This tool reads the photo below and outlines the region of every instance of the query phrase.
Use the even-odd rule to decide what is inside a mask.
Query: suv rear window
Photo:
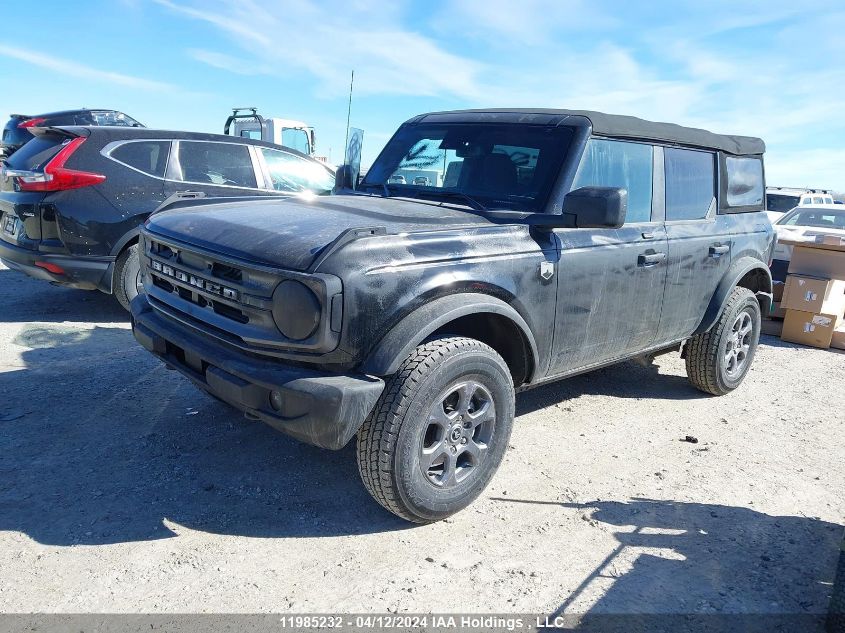
[[[34,137],[8,158],[4,161],[13,169],[32,170],[38,170],[58,153],[67,137],[55,135],[41,135],[43,136]]]
[[[727,197],[726,202],[729,207],[762,207],[764,194],[764,184],[762,162],[759,158],[726,156],[727,183]]]
[[[247,145],[231,143],[179,141],[178,160],[182,175],[181,180],[188,182],[249,188],[258,188],[252,159]]]
[[[122,144],[110,152],[111,158],[149,175],[164,178],[170,147],[170,141],[134,141]]]
[[[784,213],[799,205],[800,200],[800,196],[795,196],[780,194],[767,194],[767,202],[766,206],[767,210],[775,212],[782,212]]]
[[[18,125],[23,119],[13,119],[2,132],[2,142],[8,145],[19,145],[25,143],[33,137],[25,128],[19,128]]]

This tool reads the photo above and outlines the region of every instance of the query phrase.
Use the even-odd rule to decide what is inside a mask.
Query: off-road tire
[[[133,244],[122,252],[118,258],[115,265],[114,285],[113,294],[123,308],[128,311],[132,300],[138,295],[137,281],[140,270],[140,265],[139,248],[137,244]]]
[[[500,464],[508,444],[514,417],[514,387],[509,369],[500,355],[488,345],[474,339],[462,337],[448,337],[429,340],[419,345],[401,365],[397,373],[387,379],[383,394],[357,434],[357,459],[360,475],[366,488],[379,504],[399,517],[415,523],[429,523],[443,519],[467,507],[486,487]],[[440,397],[455,385],[477,385],[490,399],[495,415],[484,453],[472,471],[450,488],[442,488],[425,472],[422,451],[429,438],[428,432],[434,425],[431,420],[435,406],[445,408],[449,396]],[[448,448],[449,437],[443,437],[442,444]],[[458,444],[457,451],[466,450]]]
[[[685,356],[688,379],[699,390],[714,395],[725,395],[738,387],[746,375],[753,361],[761,330],[761,315],[759,303],[751,290],[741,287],[735,287],[731,293],[717,322],[707,331],[690,338],[686,345]],[[735,375],[730,375],[723,365],[722,358],[733,335],[733,327],[742,313],[749,314],[752,328],[749,347],[742,369]]]

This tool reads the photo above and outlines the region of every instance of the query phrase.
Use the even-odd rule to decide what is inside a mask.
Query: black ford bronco
[[[132,302],[134,335],[143,346],[214,396],[304,442],[339,450],[357,434],[359,472],[369,492],[388,510],[408,520],[423,523],[441,519],[467,506],[485,489],[502,460],[513,424],[515,392],[627,359],[681,350],[692,385],[717,396],[737,388],[750,368],[771,296],[770,258],[774,239],[764,207],[763,141],[755,138],[719,135],[696,129],[586,111],[509,109],[434,113],[414,117],[399,128],[362,180],[353,183],[346,168],[338,171],[337,195],[320,199],[265,199],[179,203],[150,217],[142,231],[141,246],[145,292]]]

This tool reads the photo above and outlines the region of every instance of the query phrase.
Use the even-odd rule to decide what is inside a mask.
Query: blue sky
[[[25,3],[12,3],[3,10],[5,26],[0,48],[0,113],[33,113],[82,106],[120,109],[153,127],[219,132],[231,106],[257,106],[267,115],[307,120],[317,128],[318,152],[339,161],[344,137],[349,71],[357,72],[351,124],[365,129],[364,162],[371,161],[397,125],[414,114],[432,110],[496,106],[585,108],[700,126],[716,131],[761,136],[767,143],[768,184],[825,187],[845,191],[845,4],[840,0],[713,0],[661,2],[582,0],[478,0],[383,2],[372,0],[121,0],[77,2],[42,0],[36,15]]]

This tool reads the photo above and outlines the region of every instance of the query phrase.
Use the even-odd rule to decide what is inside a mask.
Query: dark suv
[[[763,141],[620,116],[564,110],[491,110],[433,113],[403,123],[354,191],[341,168],[337,181],[346,188],[330,199],[200,204],[155,214],[143,228],[142,243],[145,292],[132,303],[134,336],[146,348],[219,399],[303,441],[338,450],[357,434],[358,469],[369,492],[388,510],[415,523],[441,519],[467,506],[485,488],[502,460],[514,420],[514,392],[631,358],[681,350],[692,385],[715,396],[735,390],[751,367],[762,319],[772,298],[768,265],[774,234],[764,211]]]
[[[98,125],[136,127],[144,127],[141,123],[120,111],[99,109],[84,109],[71,110],[35,115],[12,114],[4,127],[0,141],[0,158],[10,156],[33,137],[31,130],[38,127],[77,125]]]
[[[259,141],[210,134],[118,127],[64,127],[56,128],[34,128],[36,137],[3,162],[0,174],[0,259],[8,266],[38,278],[73,287],[113,293],[126,309],[138,291],[140,279],[137,241],[141,223],[156,210],[181,197],[211,196],[215,197],[276,196],[310,192],[316,194],[330,193],[334,183],[334,173],[321,163],[290,149]]]

